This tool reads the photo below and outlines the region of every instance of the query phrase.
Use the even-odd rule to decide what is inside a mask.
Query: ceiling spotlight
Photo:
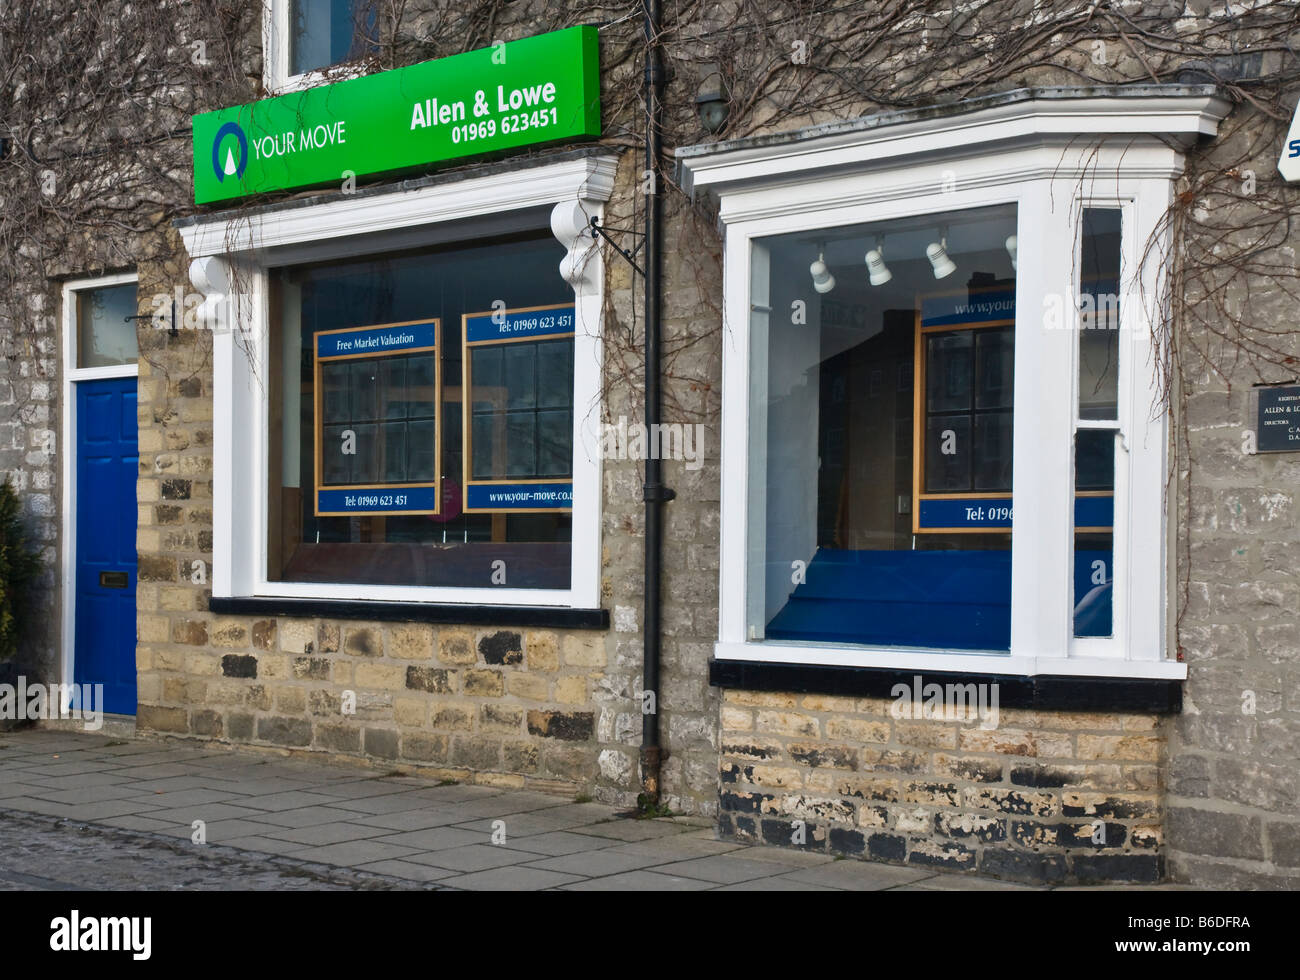
[[[883,241],[878,240],[876,248],[866,253],[865,259],[869,275],[870,285],[877,286],[888,283],[892,278],[892,273],[888,268],[883,258]]]
[[[820,294],[828,293],[835,288],[835,279],[829,270],[824,260],[823,254],[819,252],[819,257],[810,267],[810,272],[812,276],[814,289]]]
[[[1018,271],[1018,240],[1016,235],[1010,235],[1005,242],[1005,247],[1009,255],[1011,263],[1013,267],[1013,271]]]
[[[935,279],[942,279],[956,271],[956,266],[948,255],[946,249],[946,229],[940,237],[940,241],[927,245],[926,254],[932,266]]]

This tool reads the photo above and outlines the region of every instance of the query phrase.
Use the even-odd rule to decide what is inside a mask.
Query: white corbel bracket
[[[229,308],[228,303],[230,295],[230,266],[222,257],[211,255],[193,260],[189,268],[189,277],[195,288],[204,297],[202,302],[194,312],[196,319],[200,324],[217,328],[221,326],[223,311]]]
[[[596,243],[590,227],[591,217],[601,214],[599,202],[584,199],[562,201],[554,206],[551,214],[550,225],[553,235],[566,249],[566,254],[559,266],[561,277],[577,291],[580,287],[593,288],[596,284],[588,279],[598,266],[590,262],[596,251]]]

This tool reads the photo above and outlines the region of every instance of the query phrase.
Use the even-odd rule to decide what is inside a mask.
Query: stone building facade
[[[1048,55],[989,76],[932,48],[892,50],[880,63],[900,88],[875,95],[793,91],[779,79],[750,100],[754,61],[669,34],[667,131],[677,166],[666,167],[663,287],[668,422],[702,427],[701,455],[663,462],[676,498],[665,506],[661,688],[654,692],[664,750],[661,802],[673,811],[715,817],[723,835],[879,860],[1049,882],[1180,880],[1206,886],[1286,888],[1300,884],[1300,640],[1293,561],[1300,548],[1293,498],[1300,462],[1246,448],[1260,387],[1284,383],[1298,350],[1282,282],[1295,279],[1295,248],[1285,236],[1270,240],[1264,265],[1249,258],[1259,229],[1297,196],[1275,173],[1282,129],[1247,98],[1266,77],[1289,78],[1267,17],[1231,28],[1262,50],[1255,67],[1206,59],[1201,33],[1220,15],[1189,3],[1178,29],[1200,56],[1149,63],[1100,24],[1113,56],[1099,62],[1092,34],[1038,42]],[[747,497],[736,493],[754,414],[738,379],[734,335],[751,330],[747,242],[776,200],[839,181],[898,222],[903,193],[971,193],[976,158],[955,156],[965,140],[992,155],[1068,157],[1082,138],[1097,156],[1078,171],[1096,189],[1148,151],[1139,180],[1162,181],[1170,220],[1142,212],[1139,219],[1186,250],[1243,257],[1209,274],[1161,254],[1151,275],[1175,278],[1174,292],[1145,296],[1169,416],[1154,466],[1169,485],[1142,505],[1157,516],[1160,609],[1145,609],[1160,649],[1122,650],[1123,670],[1011,663],[1035,622],[1022,599],[1058,551],[1012,553],[1009,666],[963,669],[961,655],[854,658],[835,640],[832,658],[728,655],[730,603],[743,602],[747,571],[731,560]],[[641,789],[644,460],[605,455],[597,462],[596,602],[560,607],[258,594],[228,567],[263,504],[240,491],[267,474],[230,475],[232,458],[271,451],[261,438],[239,438],[261,393],[231,385],[243,334],[202,329],[190,300],[257,292],[239,277],[317,246],[308,225],[355,206],[358,224],[329,259],[374,253],[368,215],[421,211],[496,193],[580,267],[565,281],[600,310],[600,396],[587,421],[595,431],[641,413],[641,271],[585,228],[563,227],[566,199],[588,204],[630,251],[646,205],[639,137],[640,28],[603,9],[577,22],[544,4],[496,27],[507,42],[580,23],[601,23],[602,136],[381,178],[200,207],[173,195],[152,231],[47,256],[47,278],[22,281],[9,357],[0,363],[0,466],[19,488],[47,565],[27,672],[54,682],[71,680],[68,472],[69,296],[103,273],[134,273],[138,314],[135,719],[137,733],[319,754],[480,784],[561,792],[634,807]],[[281,3],[268,1],[266,19],[225,40],[252,92],[232,87],[195,104],[200,113],[288,90]],[[931,716],[894,688],[930,683],[996,686],[1002,700],[993,726],[945,708]],[[377,71],[489,44],[384,48]],[[426,38],[445,15],[440,4],[415,4],[393,36]],[[731,116],[717,136],[695,118],[717,73]],[[734,20],[692,8],[672,29],[694,38],[706,27],[744,35]],[[993,26],[1029,31],[1034,13],[981,9],[985,53]],[[1022,515],[1013,539],[1028,542],[1053,530]],[[799,37],[780,35],[778,49],[796,72]],[[968,39],[967,28],[923,19],[919,28]],[[490,211],[456,212],[462,239]],[[814,66],[832,23],[810,25]],[[165,300],[180,294],[178,330],[166,329]],[[1138,147],[1106,171],[1116,137]],[[1225,315],[1269,336],[1214,329]],[[1034,328],[1023,294],[1014,319],[1024,335]],[[1040,215],[1020,196],[1019,234]],[[929,95],[914,76],[929,64],[938,80]],[[1180,4],[1134,5],[1157,20]],[[772,310],[792,303],[773,283]],[[808,284],[793,302],[821,302]],[[189,137],[173,142],[188,167]]]

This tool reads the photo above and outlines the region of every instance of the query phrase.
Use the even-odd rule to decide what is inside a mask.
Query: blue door
[[[74,681],[79,684],[103,684],[104,712],[134,715],[136,708],[136,485],[138,469],[136,377],[78,382],[76,386],[77,463],[76,468],[76,545]]]

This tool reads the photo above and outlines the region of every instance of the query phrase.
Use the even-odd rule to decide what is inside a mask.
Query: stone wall
[[[61,438],[59,408],[59,330],[56,304],[49,301],[53,291],[35,290],[26,297],[36,338],[14,358],[0,358],[0,481],[7,475],[20,499],[23,519],[31,542],[38,550],[44,566],[33,593],[29,633],[11,667],[12,672],[47,683],[58,678],[59,648],[59,572],[61,456],[58,451]]]
[[[1266,122],[1241,109],[1221,125],[1223,135],[1209,151],[1210,163],[1227,175],[1194,201],[1193,233],[1221,239],[1214,249],[1222,258],[1222,294],[1216,297],[1193,293],[1199,317],[1186,323],[1187,341],[1180,343],[1186,441],[1177,486],[1175,537],[1179,563],[1171,588],[1182,611],[1177,637],[1189,667],[1184,710],[1171,729],[1167,833],[1171,877],[1210,888],[1300,888],[1300,579],[1300,525],[1297,521],[1296,488],[1300,483],[1300,457],[1293,453],[1251,454],[1252,390],[1257,383],[1295,383],[1300,347],[1292,296],[1298,270],[1293,236],[1281,231],[1268,235],[1272,244],[1244,274],[1236,272],[1240,256],[1260,247],[1259,222],[1278,195],[1277,145],[1257,139]],[[1232,337],[1251,345],[1264,338],[1274,352],[1266,357],[1244,357]],[[1220,306],[1249,325],[1244,332],[1219,314]],[[1258,177],[1259,189],[1242,180],[1248,170]],[[1197,355],[1207,351],[1215,367],[1211,368]]]
[[[367,623],[291,618],[264,619],[200,616],[189,610],[158,611],[140,615],[138,727],[151,731],[345,755],[431,768],[431,775],[506,787],[535,786],[589,792],[598,772],[614,783],[627,782],[629,755],[597,746],[598,725],[613,726],[599,702],[606,659],[604,637],[598,633],[445,628],[413,623]]]
[[[1163,773],[1167,725],[1152,715],[1001,709],[989,728],[963,710],[926,718],[923,704],[889,700],[727,690],[721,707],[721,831],[733,838],[950,871],[974,871],[1034,882],[1155,881],[1162,876]]]

